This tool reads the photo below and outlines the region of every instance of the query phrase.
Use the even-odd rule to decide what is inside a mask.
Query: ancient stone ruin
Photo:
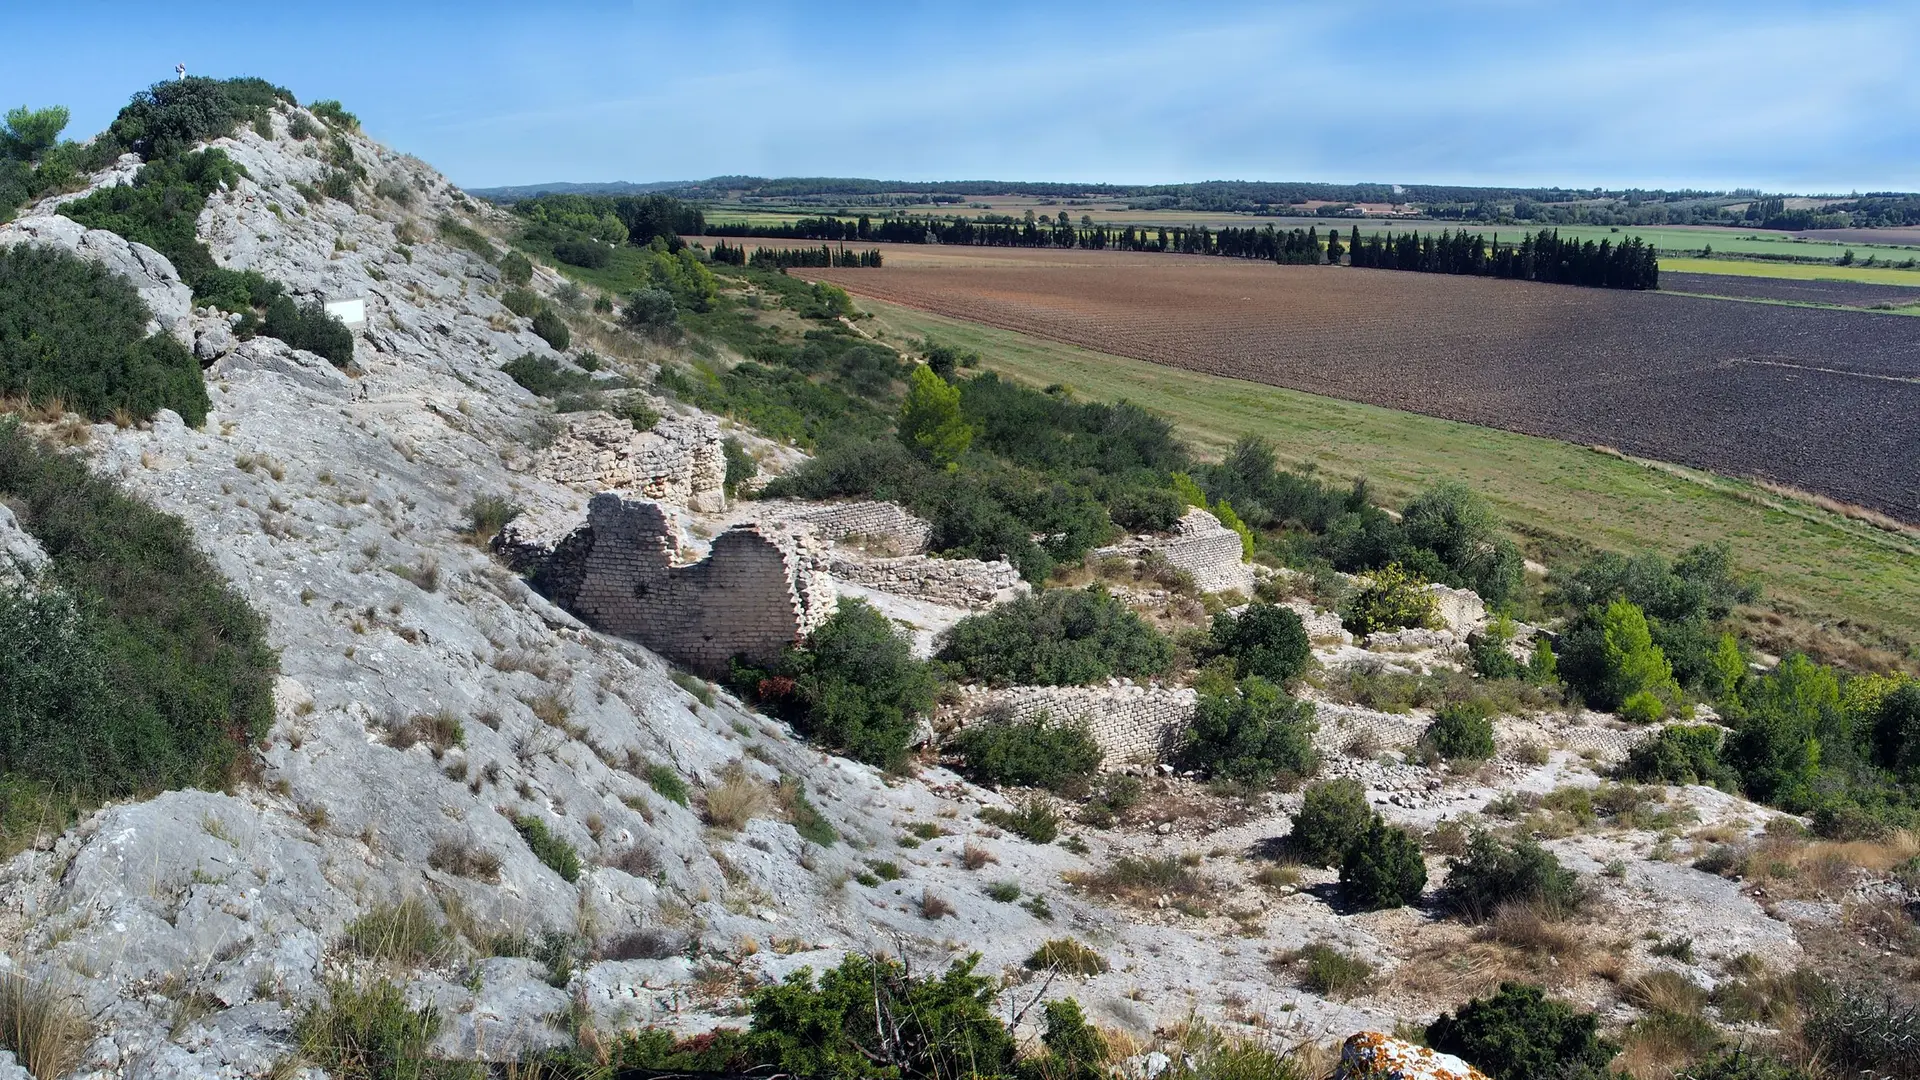
[[[1221,524],[1211,513],[1197,507],[1188,510],[1167,536],[1145,535],[1131,537],[1119,544],[1097,550],[1094,556],[1116,556],[1139,558],[1157,552],[1171,565],[1192,575],[1196,587],[1202,592],[1237,592],[1251,597],[1254,583],[1251,567],[1243,561],[1243,547],[1239,534]]]
[[[817,542],[804,530],[782,531],[764,524],[737,526],[714,539],[708,557],[692,564],[674,565],[679,537],[658,504],[603,492],[590,501],[587,522],[559,544],[534,578],[536,587],[598,630],[632,639],[690,669],[710,675],[724,674],[734,656],[763,664],[816,628],[834,609],[835,599]]]
[[[762,513],[762,519],[806,527],[822,540],[841,543],[832,556],[831,573],[840,581],[948,607],[982,610],[1013,597],[1026,588],[1016,568],[1006,561],[930,557],[924,553],[932,532],[932,524],[894,503],[880,500],[819,504],[774,501]]]
[[[718,421],[711,416],[686,417],[665,413],[649,431],[636,431],[630,421],[602,412],[567,414],[566,426],[541,461],[540,473],[561,483],[595,491],[611,491],[674,503],[706,513],[724,508],[725,461]]]
[[[881,501],[863,501],[816,504],[782,501],[769,504],[763,516],[775,520],[807,523],[822,540],[863,539],[895,556],[918,554],[925,550],[932,532],[931,523],[914,515],[896,503]]]

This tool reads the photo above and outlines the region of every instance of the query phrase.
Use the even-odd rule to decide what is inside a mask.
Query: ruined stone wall
[[[926,549],[932,530],[931,523],[912,514],[896,503],[882,501],[860,501],[826,504],[813,504],[798,502],[776,502],[769,505],[763,518],[809,524],[823,540],[835,541],[850,537],[866,537],[878,541],[894,554],[903,556],[921,553]]]
[[[558,482],[596,491],[611,491],[679,504],[703,511],[716,511],[724,506],[725,461],[718,421],[708,416],[662,415],[652,430],[637,432],[629,421],[603,412],[567,414],[566,426],[543,457],[539,471]]]
[[[600,494],[590,502],[587,524],[561,542],[535,580],[542,590],[596,629],[633,639],[676,662],[703,673],[724,674],[732,657],[741,655],[754,662],[768,662],[811,631],[831,613],[835,602],[820,552],[800,530],[784,533],[757,525],[739,526],[714,539],[708,558],[682,567],[671,563],[677,544],[669,521],[656,503],[627,501],[614,494]]]
[[[1009,562],[932,558],[921,554],[891,559],[854,559],[836,555],[831,562],[831,574],[843,581],[898,595],[947,606],[981,610],[991,607],[1025,586],[1017,570]]]
[[[1434,596],[1438,616],[1448,629],[1464,638],[1467,633],[1484,625],[1487,620],[1487,610],[1484,601],[1473,590],[1457,589],[1436,583],[1427,586],[1428,592]]]
[[[1055,719],[1084,722],[1103,753],[1103,768],[1156,764],[1170,758],[1184,729],[1193,718],[1197,696],[1191,688],[1143,686],[1121,681],[1116,685],[1089,687],[1047,687],[1025,686],[996,689],[967,689],[961,702],[941,714],[941,725],[959,728],[995,718],[1031,719],[1043,712]]]
[[[1239,534],[1225,527],[1211,513],[1199,508],[1191,508],[1167,536],[1135,536],[1120,544],[1098,550],[1095,556],[1116,555],[1138,558],[1157,551],[1172,565],[1192,575],[1196,586],[1202,592],[1238,592],[1251,597],[1254,583],[1251,568],[1243,560],[1243,547]]]

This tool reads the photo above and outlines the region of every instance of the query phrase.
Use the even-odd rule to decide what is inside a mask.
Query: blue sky
[[[1802,191],[1920,190],[1920,2],[1730,3],[1467,0],[1276,3],[709,3],[663,2],[233,4],[68,2],[26,5],[8,2],[8,64],[0,70],[0,104],[68,104],[75,135],[100,130],[130,93],[183,63],[200,75],[256,74],[291,88],[303,99],[340,98],[374,135],[471,187],[551,181],[690,179],[729,174],[1154,182],[1219,179],[1733,187]]]

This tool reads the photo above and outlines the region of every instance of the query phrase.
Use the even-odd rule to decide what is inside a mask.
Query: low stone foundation
[[[1239,534],[1221,524],[1210,512],[1192,507],[1167,536],[1144,535],[1131,537],[1123,543],[1099,549],[1093,555],[1141,558],[1156,551],[1173,566],[1190,574],[1200,592],[1237,592],[1250,597],[1253,593],[1254,581],[1251,567],[1242,560],[1243,548]]]
[[[951,607],[984,610],[1027,588],[1016,569],[1009,562],[932,558],[921,554],[891,559],[857,560],[836,555],[831,562],[831,573],[842,581],[905,597]]]
[[[1191,688],[1142,686],[1122,681],[1117,685],[1093,687],[1018,687],[966,690],[962,701],[941,714],[939,726],[956,729],[991,719],[1007,718],[1029,720],[1043,713],[1057,720],[1084,722],[1104,754],[1103,767],[1108,769],[1129,765],[1151,765],[1169,759],[1177,748],[1179,738],[1194,715],[1198,695]]]
[[[686,667],[710,675],[723,675],[736,655],[756,663],[768,662],[816,628],[834,610],[835,600],[822,549],[803,529],[784,533],[766,525],[737,526],[714,539],[708,558],[688,565],[672,565],[677,539],[669,521],[657,503],[625,500],[614,494],[600,494],[590,502],[587,523],[560,542],[533,577],[536,588],[597,629],[634,640]]]
[[[699,511],[716,511],[724,507],[725,460],[718,421],[711,416],[686,417],[673,414],[662,415],[651,431],[637,432],[629,421],[600,411],[568,415],[565,429],[548,450],[539,468],[542,474],[558,482],[590,490],[612,491],[684,505]]]

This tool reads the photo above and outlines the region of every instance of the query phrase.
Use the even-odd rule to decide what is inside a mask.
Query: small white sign
[[[350,329],[356,330],[364,327],[367,321],[366,310],[366,302],[364,298],[351,299],[327,302],[324,306],[326,313],[338,319]]]

